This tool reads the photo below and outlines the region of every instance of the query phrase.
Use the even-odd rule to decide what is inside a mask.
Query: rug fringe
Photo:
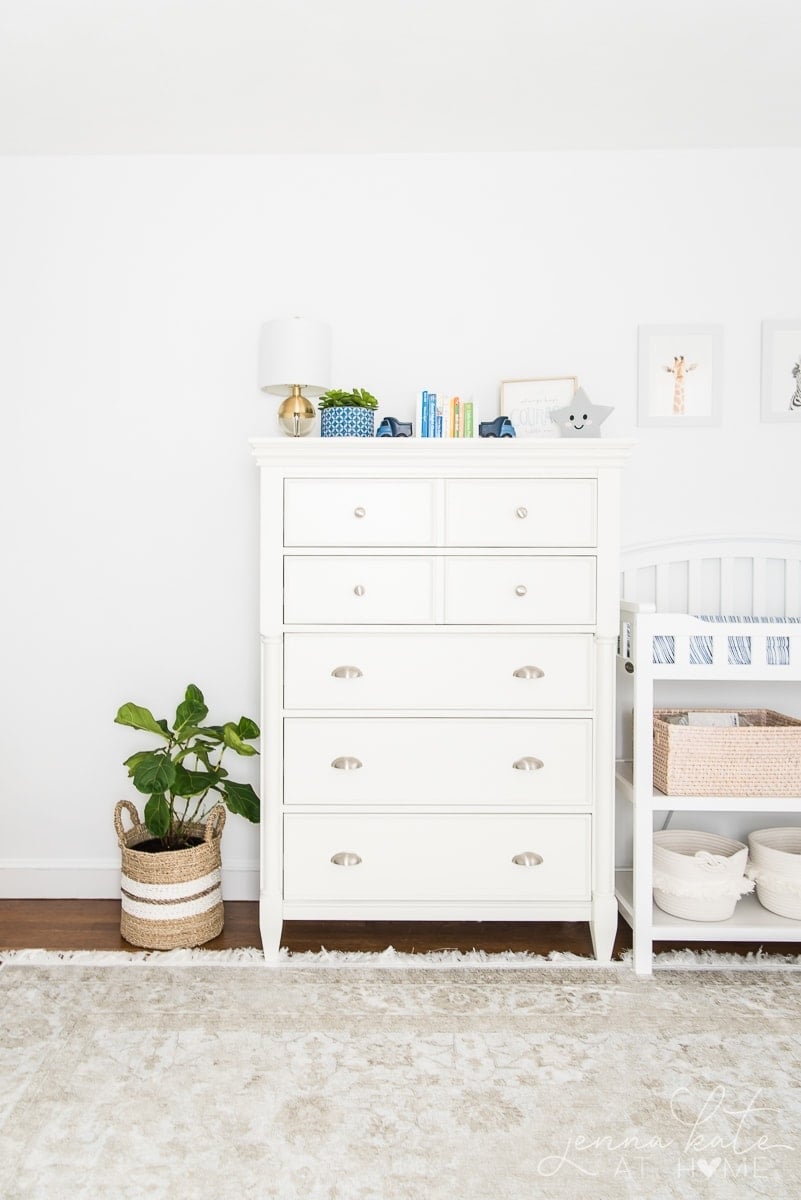
[[[566,952],[552,952],[547,955],[508,951],[496,952],[452,950],[414,954],[396,951],[392,946],[381,952],[353,952],[331,951],[292,953],[282,948],[276,961],[266,963],[261,949],[250,947],[221,950],[190,949],[127,951],[53,951],[38,949],[0,951],[0,968],[5,965],[139,966],[144,965],[175,966],[329,968],[358,967],[396,969],[488,968],[492,969],[577,968],[607,972],[631,969],[632,955],[628,949],[619,960],[606,963]],[[679,950],[659,952],[654,955],[654,969],[717,970],[791,970],[801,968],[801,955],[767,953],[761,948],[743,955],[706,950]]]

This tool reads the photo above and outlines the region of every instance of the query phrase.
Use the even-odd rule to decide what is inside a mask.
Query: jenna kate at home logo
[[[702,1182],[713,1178],[766,1180],[779,1169],[781,1153],[796,1149],[770,1130],[775,1126],[777,1111],[764,1104],[761,1089],[743,1090],[742,1094],[732,1095],[721,1084],[704,1094],[695,1095],[687,1088],[677,1088],[669,1099],[669,1117],[664,1132],[617,1135],[605,1133],[570,1132],[558,1152],[542,1157],[537,1164],[538,1175],[545,1177],[567,1174],[598,1178],[609,1177],[644,1179],[668,1175],[678,1178],[690,1177]]]

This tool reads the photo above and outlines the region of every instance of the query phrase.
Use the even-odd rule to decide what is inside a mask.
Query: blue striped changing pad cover
[[[748,635],[728,637],[728,665],[751,665],[751,639]],[[693,665],[712,665],[712,636],[697,635],[690,638],[689,662]],[[789,637],[777,636],[767,638],[766,651],[766,662],[770,665],[788,665],[790,657]],[[741,616],[737,617],[725,616],[699,615],[697,619],[709,622],[748,623],[771,623],[780,624],[799,623],[800,618]],[[662,664],[673,664],[675,660],[675,641],[673,635],[655,635],[652,662]]]

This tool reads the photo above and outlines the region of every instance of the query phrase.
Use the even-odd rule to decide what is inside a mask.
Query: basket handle
[[[694,860],[698,865],[707,870],[714,872],[718,872],[725,869],[728,863],[728,859],[725,856],[714,854],[704,850],[698,850],[694,856]]]
[[[226,811],[225,806],[221,804],[217,804],[211,810],[205,822],[204,837],[204,842],[209,843],[212,839],[221,837],[226,819]]]
[[[126,810],[132,822],[132,827],[136,826],[141,824],[140,816],[134,804],[128,800],[121,800],[116,804],[114,814],[114,825],[120,847],[125,849],[126,845],[125,839],[126,835],[122,823],[122,811]]]

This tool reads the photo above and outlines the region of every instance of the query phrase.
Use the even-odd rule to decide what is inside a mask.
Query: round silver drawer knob
[[[513,762],[513,769],[520,771],[534,771],[543,769],[544,765],[543,761],[533,756],[525,756]]]
[[[526,586],[521,584],[515,587],[515,595],[519,597],[523,597],[527,594],[527,590]]]
[[[366,591],[365,587],[362,585],[356,585],[353,590],[354,594],[359,597],[364,595]]]
[[[543,678],[545,673],[541,668],[531,665],[526,665],[516,669],[513,673],[513,677],[523,679],[536,679]]]
[[[331,766],[335,769],[342,770],[356,770],[362,768],[363,764],[358,758],[350,756],[341,756],[336,758],[331,762]]]
[[[363,677],[363,672],[357,666],[344,665],[336,668],[331,671],[331,676],[340,679],[351,679]]]
[[[347,852],[344,851],[335,853],[331,858],[331,863],[337,866],[350,867],[358,865],[362,862],[362,858],[355,852]]]
[[[360,506],[355,508],[354,513],[355,518],[364,518],[366,515],[366,509]]]
[[[512,864],[523,867],[534,867],[542,864],[544,860],[541,855],[527,850],[512,857]]]
[[[516,514],[517,518],[522,519],[527,518],[528,514],[527,508],[523,506],[516,507]]]

